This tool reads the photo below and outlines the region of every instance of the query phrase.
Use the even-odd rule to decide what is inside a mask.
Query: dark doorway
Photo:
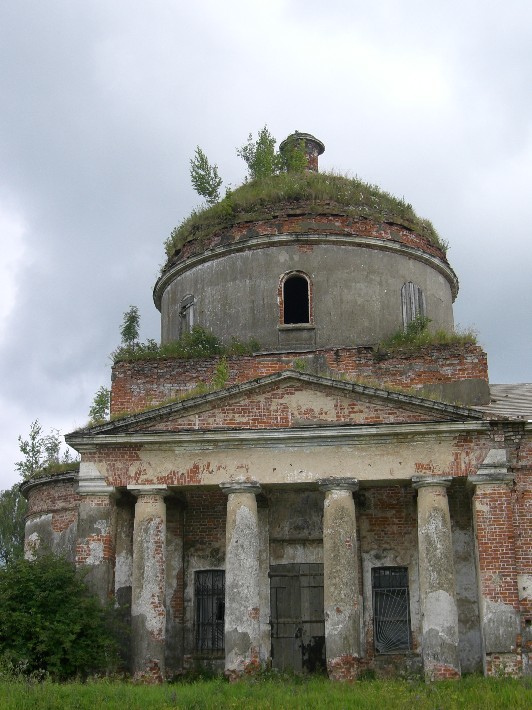
[[[283,288],[284,320],[284,324],[301,324],[310,322],[309,295],[309,283],[305,277],[298,275],[291,275],[284,281]]]
[[[294,564],[272,565],[270,569],[272,642],[272,667],[281,671],[308,672],[322,672],[326,669],[323,594],[323,564],[305,564]]]

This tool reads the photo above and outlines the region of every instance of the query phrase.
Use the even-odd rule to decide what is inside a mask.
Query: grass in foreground
[[[420,681],[362,681],[352,684],[332,683],[322,678],[309,678],[251,680],[230,684],[221,679],[151,686],[136,686],[125,682],[101,680],[84,683],[33,683],[25,681],[0,681],[0,705],[3,710],[93,710],[100,707],[109,710],[151,710],[231,708],[273,709],[342,708],[373,709],[444,710],[465,709],[498,710],[502,708],[523,709],[532,707],[532,681],[528,679],[488,679],[472,676],[458,681],[450,681],[427,685]]]

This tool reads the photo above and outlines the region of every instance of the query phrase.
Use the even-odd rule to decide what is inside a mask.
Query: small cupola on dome
[[[325,152],[325,147],[323,143],[312,135],[308,133],[303,133],[296,131],[279,144],[279,151],[282,153],[290,146],[297,142],[302,141],[304,142],[304,147],[307,160],[307,164],[306,169],[314,172],[318,172],[318,157]]]

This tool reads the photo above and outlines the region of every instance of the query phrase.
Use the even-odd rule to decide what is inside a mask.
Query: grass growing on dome
[[[352,178],[333,172],[286,172],[245,183],[233,191],[228,191],[225,197],[214,205],[197,208],[173,230],[165,245],[166,254],[169,260],[182,249],[187,242],[194,240],[200,242],[220,230],[241,222],[270,219],[277,215],[278,209],[297,209],[298,204],[305,207],[305,213],[338,213],[356,217],[365,217],[385,222],[393,222],[417,232],[426,237],[436,246],[445,252],[448,246],[439,236],[430,221],[418,217],[409,203],[357,178]]]

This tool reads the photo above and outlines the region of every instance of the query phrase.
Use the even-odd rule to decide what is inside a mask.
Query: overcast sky
[[[0,490],[16,482],[17,439],[37,417],[47,431],[54,426],[65,433],[86,423],[89,406],[99,385],[110,385],[110,352],[117,346],[122,315],[131,303],[141,308],[141,338],[159,338],[159,315],[152,302],[152,288],[164,258],[163,241],[199,201],[189,184],[189,160],[198,144],[217,165],[226,184],[239,185],[246,170],[234,150],[266,124],[279,141],[295,130],[312,133],[326,144],[319,166],[349,172],[407,199],[421,216],[429,218],[450,245],[448,257],[461,282],[455,307],[455,322],[475,328],[488,354],[491,382],[532,382],[531,264],[532,260],[532,5],[529,0],[363,0],[198,0],[186,3],[175,0],[38,0],[1,0],[0,11]]]

